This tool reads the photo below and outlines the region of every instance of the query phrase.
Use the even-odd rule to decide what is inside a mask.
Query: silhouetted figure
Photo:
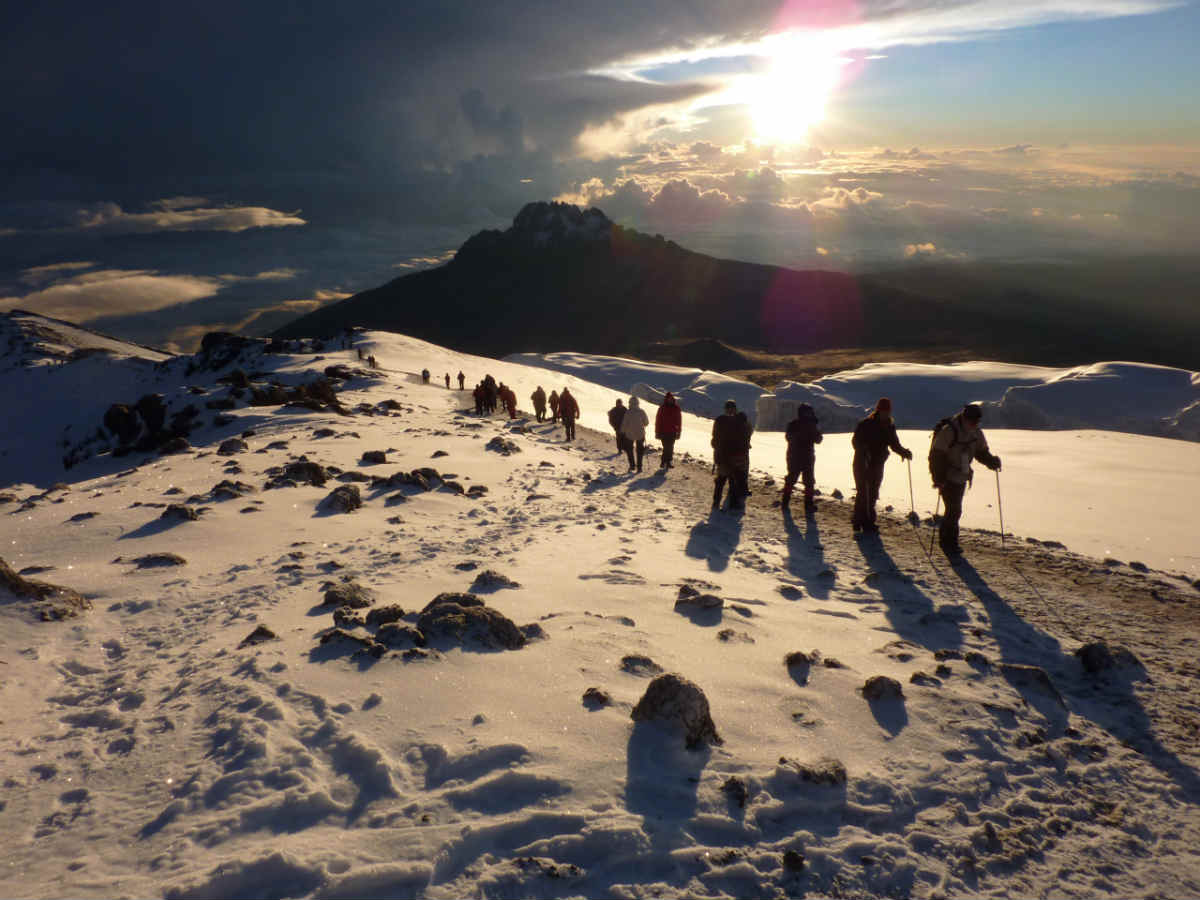
[[[377,369],[378,367],[376,359],[373,355],[368,355],[368,366],[372,369]]]
[[[856,500],[852,517],[852,525],[855,532],[877,533],[876,505],[889,449],[894,450],[902,459],[911,460],[912,453],[900,445],[892,414],[892,405],[890,399],[885,397],[880,399],[872,413],[858,423],[852,437],[854,453],[852,466],[856,490]]]
[[[627,411],[622,401],[619,397],[615,402],[615,406],[608,411],[608,420],[614,431],[618,455],[624,449],[625,445],[621,429],[622,422]]]
[[[713,449],[716,472],[713,500],[713,509],[719,509],[726,481],[730,483],[729,510],[739,510],[744,508],[745,498],[750,494],[748,485],[749,453],[753,429],[745,413],[737,410],[735,401],[727,400],[724,406],[724,414],[714,420],[711,443]]]
[[[421,375],[423,384],[428,384],[430,380],[430,372],[427,368],[422,370]]]
[[[482,383],[477,383],[473,391],[473,398],[475,402],[475,411],[477,415],[483,415],[485,408],[486,394]]]
[[[448,391],[450,389],[451,379],[450,374],[446,373],[444,377],[445,386]]]
[[[465,389],[465,376],[461,369],[457,376],[459,386],[459,390],[462,391]]]
[[[559,417],[560,399],[558,393],[553,390],[549,396],[549,404],[553,423],[557,424]]]
[[[962,551],[959,545],[959,523],[965,491],[973,476],[971,461],[977,460],[993,471],[1000,471],[1001,459],[990,452],[987,441],[980,427],[982,408],[975,404],[969,404],[959,413],[939,423],[934,435],[929,456],[930,470],[934,485],[939,490],[945,510],[939,526],[939,541],[941,549],[950,558],[961,556]]]
[[[489,415],[493,414],[496,408],[497,394],[497,385],[495,379],[489,374],[485,376],[483,383],[485,395],[485,413]]]
[[[635,470],[635,450],[636,452],[636,471],[642,471],[646,430],[649,424],[649,420],[645,411],[640,408],[638,397],[631,397],[628,408],[623,416],[620,427],[621,436],[624,440],[624,446],[631,472]]]
[[[544,389],[539,385],[531,395],[531,399],[535,413],[537,422],[542,422],[545,418],[547,399]]]
[[[515,393],[507,386],[502,383],[498,387],[497,396],[504,405],[510,419],[515,418],[517,414],[517,399]]]
[[[673,394],[668,391],[656,415],[655,424],[655,435],[662,447],[660,463],[660,468],[667,469],[671,468],[673,464],[673,451],[676,440],[680,437],[682,420],[681,411]]]
[[[804,503],[806,515],[815,513],[815,444],[822,442],[823,436],[818,426],[818,419],[811,405],[807,403],[799,403],[795,417],[786,428],[787,452],[787,473],[781,498],[781,507],[788,507],[796,481],[802,478],[804,489]]]
[[[564,388],[559,398],[559,406],[558,411],[564,427],[566,441],[573,441],[576,436],[575,421],[580,413],[578,404],[567,388]]]

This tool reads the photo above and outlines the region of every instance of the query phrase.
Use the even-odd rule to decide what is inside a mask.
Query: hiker
[[[745,498],[750,495],[748,484],[750,440],[753,430],[745,413],[737,411],[736,402],[731,399],[725,402],[723,415],[714,420],[711,442],[714,452],[714,462],[716,474],[712,507],[719,509],[726,480],[730,485],[728,509],[733,510],[743,510]]]
[[[578,404],[567,388],[564,388],[559,397],[558,412],[564,427],[566,441],[573,441],[576,435],[575,420],[580,412]]]
[[[546,405],[547,399],[543,388],[539,384],[531,396],[536,417],[536,421],[540,423],[545,419]]]
[[[781,498],[781,506],[786,510],[789,506],[792,493],[797,480],[801,478],[804,488],[804,505],[806,517],[815,513],[815,444],[822,442],[823,438],[815,412],[810,404],[802,402],[797,407],[795,418],[788,425],[786,430],[787,450],[787,472]]]
[[[965,491],[973,476],[971,461],[977,460],[993,471],[1001,470],[1001,459],[991,453],[980,425],[983,413],[979,404],[968,404],[956,415],[940,421],[935,429],[929,456],[930,470],[934,486],[939,492],[945,508],[939,527],[939,544],[945,554],[952,558],[961,556],[962,550],[959,544],[959,523]]]
[[[357,356],[359,361],[363,361],[364,357],[363,351],[361,347],[357,348]]]
[[[473,391],[473,397],[475,404],[475,411],[478,416],[484,414],[485,396],[485,391],[482,383],[478,383]]]
[[[625,416],[627,411],[620,398],[618,398],[615,403],[614,407],[608,411],[608,420],[614,431],[617,449],[618,454],[626,448],[621,429],[622,422]]]
[[[495,379],[489,374],[485,376],[483,383],[485,396],[484,410],[486,414],[490,415],[495,412],[497,395],[497,385]]]
[[[425,384],[428,384],[430,380],[430,371],[426,368],[421,371],[422,382]]]
[[[852,465],[856,491],[856,500],[852,516],[853,532],[878,533],[876,505],[889,449],[893,450],[903,459],[911,461],[913,454],[900,444],[892,415],[892,405],[889,398],[880,398],[871,414],[859,422],[854,431],[852,441],[854,452]]]
[[[638,398],[630,396],[629,405],[622,418],[620,428],[620,434],[624,441],[624,448],[629,464],[631,472],[635,471],[635,449],[636,451],[636,472],[642,472],[646,430],[650,422],[645,411],[641,409]]]
[[[451,378],[449,373],[445,373],[444,380],[446,389],[449,390],[451,385]]]
[[[662,445],[662,450],[660,462],[660,469],[670,469],[673,464],[673,453],[674,445],[681,433],[681,409],[677,404],[673,394],[668,391],[656,415],[655,422],[655,435]]]
[[[557,392],[553,390],[549,396],[549,404],[552,416],[552,423],[557,425],[559,418],[560,399]]]
[[[368,366],[372,369],[377,369],[378,367],[376,359],[373,355],[368,355]]]
[[[517,399],[515,393],[508,387],[501,382],[497,390],[497,395],[499,399],[503,404],[511,420],[516,417],[516,409]]]
[[[459,391],[463,391],[465,388],[465,376],[461,369],[457,376],[459,387]]]

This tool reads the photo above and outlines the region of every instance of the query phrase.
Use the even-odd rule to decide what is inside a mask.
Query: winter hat
[[[890,398],[884,397],[878,400],[874,411],[878,413],[890,414],[892,410],[892,404]]]
[[[982,408],[977,404],[969,404],[964,407],[963,413],[963,417],[968,420],[974,421],[978,421],[982,418],[983,414]]]
[[[727,399],[724,404],[725,410],[736,409],[736,402],[732,399]]]
[[[664,397],[664,402],[669,401],[674,402],[675,400],[673,393],[667,392]]]
[[[639,409],[639,402],[637,396],[631,396],[629,400],[629,409]]]

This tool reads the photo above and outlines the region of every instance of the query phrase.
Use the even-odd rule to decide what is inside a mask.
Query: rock
[[[1022,688],[1034,690],[1050,698],[1065,710],[1067,706],[1061,695],[1053,684],[1048,674],[1040,667],[1008,663],[1000,663],[999,668],[1001,673],[1019,692]]]
[[[520,588],[521,585],[504,575],[493,570],[488,569],[481,572],[476,576],[471,586],[471,590],[493,590],[505,588]]]
[[[192,449],[190,443],[182,436],[167,439],[159,448],[160,455],[171,455],[186,452]]]
[[[952,673],[951,668],[943,663],[938,665],[935,670],[935,676],[942,678],[948,678]]]
[[[620,668],[623,672],[642,677],[650,677],[660,674],[664,671],[662,667],[652,661],[649,657],[638,655],[627,655],[621,659]]]
[[[486,444],[485,449],[491,451],[497,452],[507,456],[512,454],[521,452],[521,448],[514,442],[499,436],[494,437]]]
[[[515,624],[500,612],[487,606],[475,595],[467,593],[444,593],[439,595],[423,609],[418,620],[418,628],[429,640],[442,639],[465,645],[473,645],[488,649],[520,649],[528,640]]]
[[[466,493],[469,498],[478,498],[489,492],[487,486],[475,484],[471,486]]]
[[[939,661],[952,660],[963,660],[963,655],[961,651],[954,649],[939,649],[934,652],[934,658]]]
[[[374,605],[374,597],[371,591],[352,579],[348,579],[338,583],[326,583],[323,598],[323,605],[346,606],[355,609],[362,609]]]
[[[275,467],[267,471],[273,476],[265,485],[266,489],[282,487],[291,487],[301,484],[307,484],[318,487],[324,486],[330,476],[325,468],[319,464],[303,459],[296,461],[290,462],[281,467]]]
[[[330,378],[342,380],[349,380],[355,377],[352,369],[348,366],[344,364],[338,364],[325,367],[323,371],[324,375]]]
[[[418,630],[409,625],[396,622],[389,622],[382,625],[378,630],[375,637],[378,642],[387,647],[395,649],[401,649],[422,648],[426,646],[426,637]]]
[[[472,571],[478,567],[478,563],[473,561],[465,561],[456,564],[455,569],[462,571]]]
[[[824,757],[813,763],[801,763],[781,757],[775,775],[796,779],[807,784],[831,786],[844,786],[848,779],[846,769],[840,761],[830,757]]]
[[[631,713],[634,722],[653,721],[663,722],[681,729],[688,749],[695,749],[705,742],[716,744],[722,743],[710,714],[708,701],[702,690],[695,684],[679,675],[669,673],[661,675],[653,680]]]
[[[349,483],[367,483],[372,481],[372,477],[364,473],[356,471],[350,471],[339,474],[337,478],[340,482]]]
[[[222,442],[218,447],[217,454],[223,456],[228,456],[249,450],[247,442],[239,438],[229,438]]]
[[[259,644],[264,642],[278,639],[278,635],[265,625],[259,625],[239,643],[238,648],[240,649],[245,647]]]
[[[582,704],[590,709],[596,709],[608,706],[611,702],[611,696],[605,692],[596,687],[589,687],[585,691],[582,697]]]
[[[1144,563],[1137,561],[1130,561],[1127,566],[1133,570],[1138,572],[1145,573],[1149,571],[1149,567]]]
[[[847,666],[836,658],[831,657],[827,657],[822,660],[822,664],[825,668],[834,669],[840,669],[847,668]]]
[[[922,686],[937,686],[941,683],[935,678],[922,671],[917,671],[912,674],[909,679],[910,683]]]
[[[383,625],[401,620],[405,614],[404,610],[397,604],[390,604],[383,606],[377,607],[370,609],[365,618],[365,624],[374,627]]]
[[[793,601],[801,599],[804,595],[801,589],[792,585],[783,585],[778,588],[778,592],[785,598]]]
[[[138,569],[156,568],[185,565],[188,562],[183,557],[173,553],[156,553],[142,556],[132,560]]]
[[[362,616],[352,608],[348,606],[339,606],[333,610],[333,620],[336,626],[344,628],[349,628],[363,626],[366,624]]]
[[[165,424],[166,412],[166,405],[162,394],[155,393],[145,395],[139,399],[136,405],[136,409],[150,434],[155,434],[162,431]]]
[[[886,676],[873,676],[867,680],[862,689],[863,697],[870,701],[878,701],[903,699],[902,685],[896,680]]]
[[[722,609],[724,605],[723,599],[713,594],[702,594],[686,585],[680,588],[679,595],[674,605],[675,611],[717,610]]]
[[[547,640],[549,636],[539,623],[531,623],[520,626],[520,630],[525,637],[527,641],[542,640]]]
[[[355,485],[343,485],[336,488],[322,500],[318,507],[322,511],[332,513],[349,513],[363,506],[360,489]]]
[[[717,633],[718,639],[723,642],[732,642],[755,643],[754,638],[745,632],[739,632],[733,629],[723,629]]]
[[[319,644],[323,646],[342,646],[356,653],[366,653],[378,659],[387,651],[385,646],[369,638],[349,633],[338,628],[334,628],[320,636]]]
[[[238,481],[223,480],[210,489],[209,496],[213,501],[221,501],[241,498],[246,494],[255,493],[255,488],[249,484]]]
[[[1103,671],[1129,666],[1140,667],[1140,663],[1134,654],[1124,647],[1116,647],[1110,648],[1103,640],[1084,645],[1075,651],[1075,655],[1081,662],[1085,670],[1091,674],[1097,674]]]
[[[805,863],[805,858],[802,853],[794,849],[789,849],[784,852],[782,861],[784,870],[789,873],[799,873],[803,871]]]
[[[968,651],[963,657],[965,662],[974,667],[983,670],[990,668],[990,662],[984,654],[978,651]]]
[[[361,460],[362,464],[367,465],[386,464],[387,460],[385,451],[374,450],[376,451],[366,451],[362,453]]]
[[[432,454],[431,458],[440,458],[448,456],[450,454],[446,451],[438,449]]]
[[[193,508],[180,504],[170,504],[164,510],[159,518],[162,520],[179,522],[188,521],[194,521],[198,520],[199,516]]]
[[[740,808],[744,808],[748,797],[748,790],[744,781],[740,778],[736,776],[730,776],[722,785],[721,790]]]
[[[4,560],[0,558],[0,589],[6,589],[17,597],[33,601],[32,606],[33,610],[41,621],[55,621],[73,617],[92,608],[91,601],[72,589],[60,586],[27,579],[16,573]]]
[[[136,410],[124,404],[113,404],[106,412],[103,419],[103,426],[114,435],[121,444],[130,444],[137,438],[141,430],[141,422]]]
[[[831,495],[832,499],[841,500],[845,497],[844,496],[840,489],[835,489],[832,491]]]

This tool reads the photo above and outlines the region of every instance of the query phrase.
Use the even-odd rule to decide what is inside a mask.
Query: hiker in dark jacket
[[[497,383],[493,377],[489,374],[484,377],[483,385],[485,397],[484,406],[485,413],[490,415],[495,412],[497,401]]]
[[[787,452],[787,471],[780,505],[787,510],[796,481],[801,478],[804,488],[804,503],[806,516],[815,513],[815,444],[822,442],[823,436],[818,426],[817,416],[809,403],[800,403],[797,408],[796,415],[786,428]]]
[[[459,391],[463,391],[465,388],[465,374],[460,370],[457,376],[459,387]]]
[[[912,453],[900,444],[892,416],[892,405],[890,399],[885,397],[878,401],[873,412],[858,423],[851,439],[854,450],[853,465],[856,493],[852,524],[855,532],[878,533],[875,508],[883,476],[885,463],[889,455],[889,448],[906,460],[912,460]]]
[[[959,413],[940,424],[935,431],[929,456],[930,470],[934,485],[938,489],[945,508],[939,527],[939,542],[944,554],[953,558],[963,554],[959,543],[959,523],[966,486],[972,479],[971,461],[976,460],[996,472],[1001,468],[1001,458],[991,453],[986,439],[980,427],[982,408],[975,404],[969,404]]]
[[[560,399],[558,394],[556,391],[552,390],[549,396],[548,400],[552,417],[552,423],[557,424],[559,417]]]
[[[713,500],[713,509],[719,508],[726,481],[730,482],[729,510],[743,510],[745,498],[749,496],[748,481],[750,440],[753,430],[745,413],[738,411],[734,400],[727,400],[724,407],[724,414],[714,420],[711,442],[716,470]]]
[[[545,418],[547,398],[544,390],[539,384],[531,396],[537,422],[542,422]]]
[[[575,427],[575,420],[580,412],[578,404],[567,388],[564,388],[559,397],[558,413],[562,420],[564,427],[566,441],[572,441],[576,438]]]
[[[473,397],[475,404],[475,410],[477,415],[482,415],[484,412],[486,399],[486,395],[484,387],[482,383],[478,383],[475,387],[473,393]]]
[[[621,427],[627,410],[620,398],[615,401],[615,406],[608,411],[608,420],[615,433],[616,444],[618,455],[625,447],[625,442],[622,436]]]
[[[655,435],[662,445],[660,468],[667,469],[671,468],[673,464],[673,451],[676,440],[680,437],[682,420],[680,408],[677,404],[673,394],[669,392],[665,395],[663,403],[659,408],[655,421]]]

